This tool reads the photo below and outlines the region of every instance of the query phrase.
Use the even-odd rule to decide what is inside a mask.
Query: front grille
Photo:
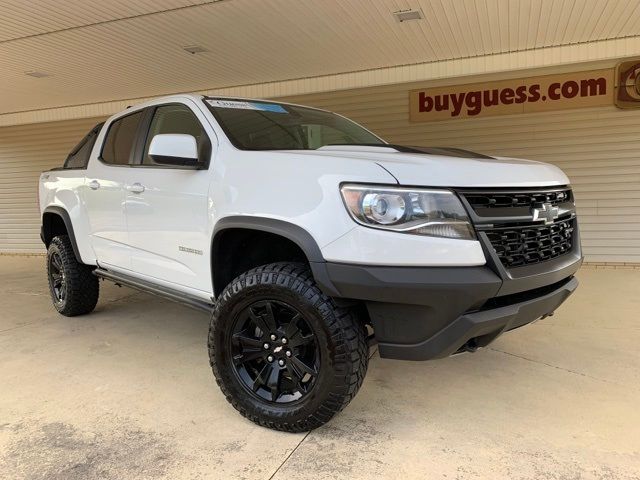
[[[554,206],[573,200],[571,190],[567,188],[551,191],[498,192],[485,192],[477,191],[465,193],[465,198],[473,209],[477,211],[482,209],[501,208],[527,207],[531,208],[544,203],[549,203]]]
[[[556,222],[550,225],[534,224],[516,226],[507,224],[495,225],[491,229],[486,231],[487,236],[494,250],[504,266],[508,268],[534,264],[557,257],[569,252],[572,248],[575,225],[573,218]]]
[[[491,246],[505,268],[513,268],[535,264],[555,258],[570,252],[574,246],[576,223],[572,191],[568,186],[552,188],[510,189],[465,189],[458,192],[464,200],[477,230],[486,234]],[[557,207],[558,217],[550,225],[542,220],[533,222],[534,208],[547,213],[551,207]]]

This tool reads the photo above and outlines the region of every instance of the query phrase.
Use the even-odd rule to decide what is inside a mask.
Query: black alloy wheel
[[[47,259],[47,275],[50,293],[54,307],[61,314],[67,316],[73,316],[85,314],[93,311],[98,301],[99,295],[99,284],[98,279],[93,273],[94,267],[79,262],[75,255],[70,238],[66,235],[60,235],[53,238],[48,246]]]
[[[308,266],[300,263],[279,262],[258,267],[241,274],[229,283],[216,300],[212,314],[208,340],[209,359],[216,380],[227,400],[243,415],[259,425],[278,430],[292,432],[308,431],[326,423],[351,401],[361,386],[367,370],[368,358],[367,332],[364,323],[354,309],[339,306],[318,287]]]
[[[229,346],[233,359],[233,370],[247,391],[266,400],[279,403],[290,403],[301,399],[311,391],[318,374],[320,363],[320,353],[316,339],[311,328],[299,311],[284,302],[272,300],[264,300],[253,303],[241,311],[235,320]]]
[[[52,297],[55,303],[64,303],[67,293],[67,289],[66,278],[61,258],[58,252],[53,252],[49,257],[49,263],[48,267],[49,277],[49,282]]]

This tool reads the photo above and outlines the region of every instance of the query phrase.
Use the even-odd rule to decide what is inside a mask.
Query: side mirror
[[[149,149],[149,155],[155,163],[163,165],[186,166],[197,167],[201,165],[199,161],[197,143],[194,136],[186,134],[156,134],[152,140]]]

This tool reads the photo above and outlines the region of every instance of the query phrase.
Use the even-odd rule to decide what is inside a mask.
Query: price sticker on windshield
[[[282,105],[269,103],[243,101],[227,100],[215,99],[213,100],[205,100],[213,107],[221,108],[255,110],[279,113],[288,113]]]

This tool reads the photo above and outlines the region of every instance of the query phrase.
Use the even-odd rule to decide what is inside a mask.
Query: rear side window
[[[88,164],[91,152],[95,144],[98,134],[104,123],[100,123],[93,128],[74,148],[67,157],[64,164],[64,169],[85,169]]]
[[[136,134],[143,115],[143,110],[120,118],[112,123],[106,136],[101,155],[102,161],[108,164],[119,165],[128,165],[134,148],[136,143]]]

